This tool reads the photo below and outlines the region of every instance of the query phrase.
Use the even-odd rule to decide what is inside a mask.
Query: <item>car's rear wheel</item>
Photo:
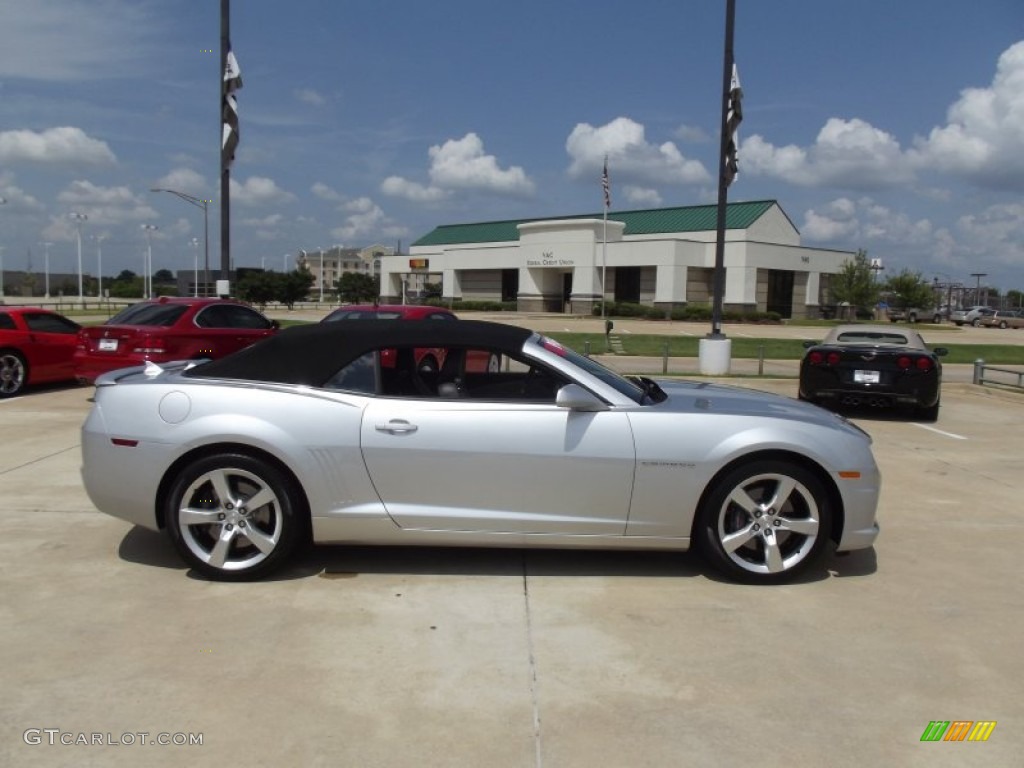
[[[0,355],[0,398],[12,397],[21,393],[28,381],[28,368],[25,360],[20,353],[13,351],[2,351]]]
[[[303,506],[290,478],[267,461],[243,454],[225,453],[199,459],[187,466],[174,482],[166,502],[165,519],[169,534],[178,551],[188,564],[208,577],[220,580],[243,580],[261,577],[279,567],[287,558],[302,538],[306,529]]]
[[[714,566],[732,578],[749,583],[775,583],[788,580],[811,565],[822,553],[829,538],[833,516],[830,499],[821,482],[813,473],[798,465],[776,460],[762,460],[740,465],[718,480],[701,511],[698,535],[702,550]]]
[[[932,422],[937,421],[941,404],[937,401],[933,406],[920,408],[917,410],[918,417],[921,421]]]

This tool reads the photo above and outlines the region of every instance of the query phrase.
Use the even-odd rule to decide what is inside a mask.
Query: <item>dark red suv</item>
[[[91,383],[101,374],[114,369],[141,365],[148,361],[156,363],[192,359],[216,359],[243,348],[276,332],[279,325],[245,303],[228,299],[179,298],[162,297],[131,305],[102,325],[82,328],[73,360],[75,376],[79,381]]]

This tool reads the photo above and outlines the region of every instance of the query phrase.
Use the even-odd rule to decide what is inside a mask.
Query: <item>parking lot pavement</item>
[[[935,425],[882,417],[854,419],[871,433],[885,480],[880,511],[882,533],[875,550],[827,559],[825,567],[793,586],[758,588],[722,582],[695,555],[328,547],[311,550],[279,578],[252,584],[214,584],[191,577],[163,537],[103,516],[91,508],[79,481],[78,431],[91,389],[53,389],[0,403],[0,568],[4,578],[0,598],[0,766],[104,765],[503,766],[824,765],[1017,766],[1024,751],[1021,638],[1024,595],[1017,582],[1020,553],[1019,457],[1024,454],[1023,405],[1017,398],[958,383],[945,389],[941,417]],[[987,743],[921,743],[923,732],[932,721],[997,721]],[[757,388],[790,392],[793,381],[756,380]],[[148,741],[196,739],[202,745],[150,745]]]

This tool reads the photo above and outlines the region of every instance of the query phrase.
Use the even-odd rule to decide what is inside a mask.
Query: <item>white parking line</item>
[[[911,422],[916,426],[953,439],[962,440],[968,440],[968,437],[945,431],[926,425],[914,422]]]

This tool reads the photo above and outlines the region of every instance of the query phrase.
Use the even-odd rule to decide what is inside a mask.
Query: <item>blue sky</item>
[[[715,202],[725,0],[543,0],[503,4],[467,0],[234,0],[230,34],[245,85],[238,93],[242,140],[232,172],[232,248],[235,264],[281,269],[300,248],[410,243],[440,224],[600,212],[602,158],[608,154],[614,211]],[[1024,288],[1024,5],[1018,0],[979,0],[973,4],[880,0],[737,0],[735,52],[745,96],[740,138],[740,175],[729,191],[730,201],[777,199],[800,231],[804,245],[869,252],[892,271],[910,267],[926,276],[974,283],[973,272],[1001,289]],[[43,242],[50,242],[51,271],[76,270],[75,232],[68,214],[82,211],[86,272],[95,272],[96,237],[100,236],[105,274],[142,269],[143,224],[157,225],[153,246],[155,268],[192,269],[194,237],[202,238],[202,211],[151,187],[166,187],[210,199],[211,266],[219,266],[219,1],[211,0],[0,0],[0,197],[0,244],[6,269],[43,268]]]

